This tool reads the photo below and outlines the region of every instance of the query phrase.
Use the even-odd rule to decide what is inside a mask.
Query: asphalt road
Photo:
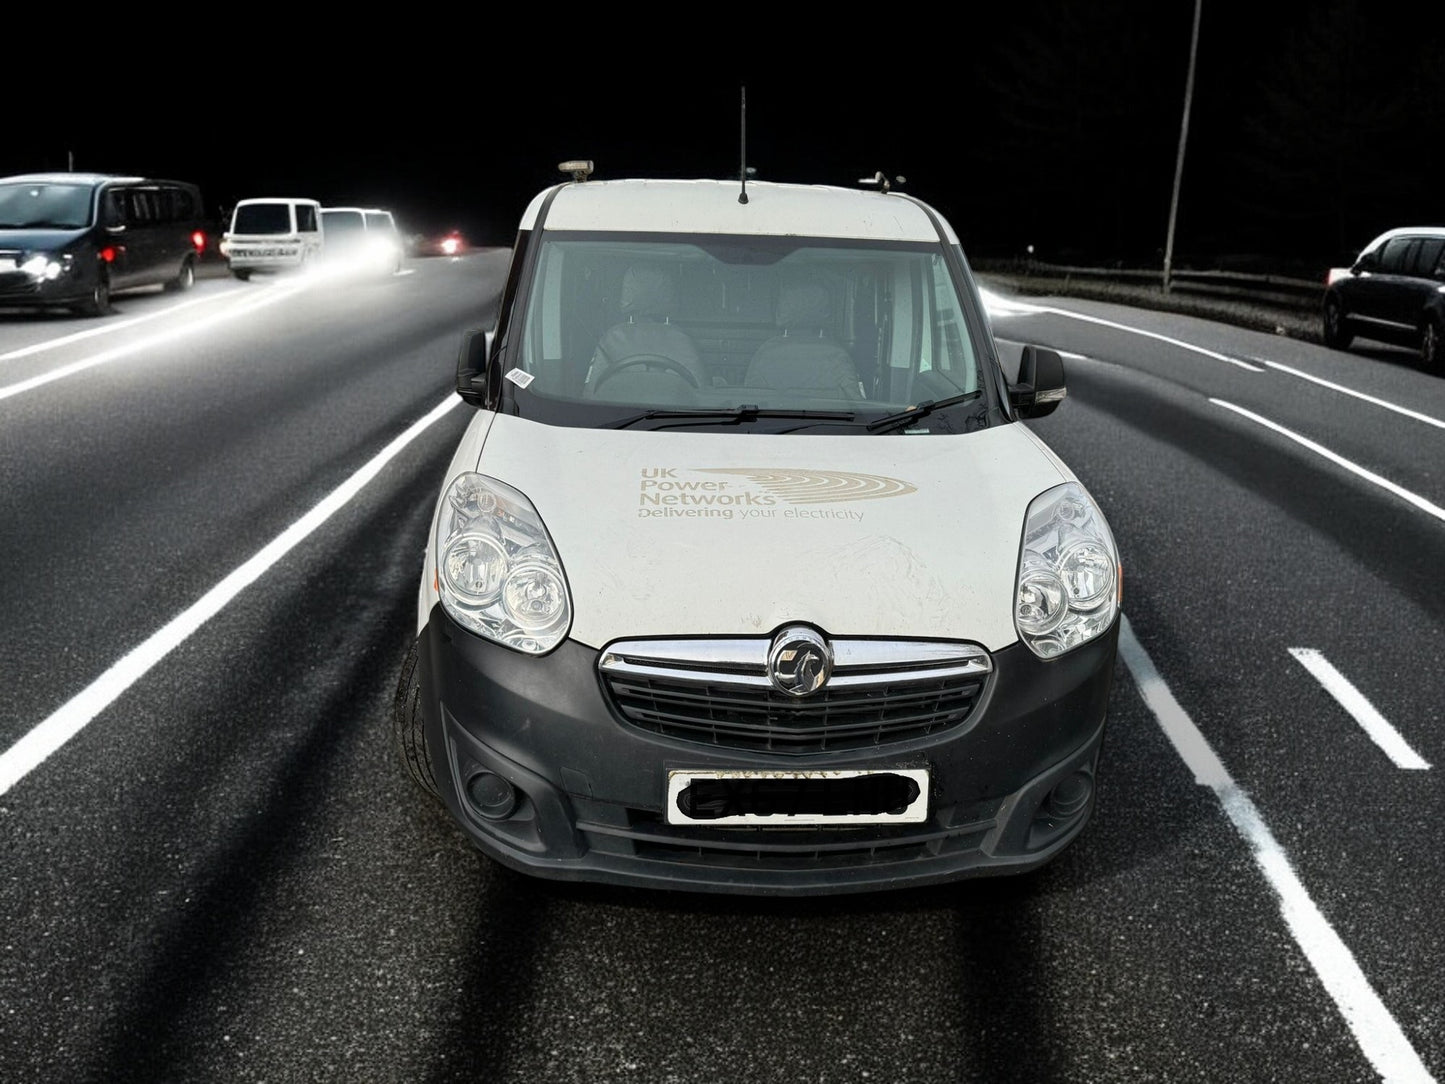
[[[460,331],[489,321],[508,255],[494,250],[459,260],[412,260],[399,278],[341,288],[204,278],[190,294],[124,297],[106,320],[0,316],[0,919],[0,1080],[77,1081],[1430,1081],[1445,1074],[1445,928],[1436,826],[1442,822],[1441,597],[1445,383],[1389,348],[1349,354],[1205,320],[1053,297],[994,304],[994,328],[1009,358],[1025,340],[1065,350],[1070,399],[1035,426],[1103,504],[1124,554],[1126,628],[1094,819],[1076,845],[1038,874],[913,892],[786,901],[637,892],[534,882],[484,861],[402,774],[387,732],[397,670],[414,627],[416,584],[432,503],[469,410],[450,391]]]

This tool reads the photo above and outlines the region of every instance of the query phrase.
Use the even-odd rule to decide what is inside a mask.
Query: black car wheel
[[[89,298],[74,307],[76,313],[86,316],[102,316],[110,313],[110,289],[108,279],[105,275],[101,273],[92,289]]]
[[[1445,333],[1442,329],[1440,322],[1433,318],[1427,317],[1421,330],[1421,357],[1425,367],[1433,371],[1445,371]]]
[[[251,276],[251,271],[248,269],[232,269],[232,273],[234,277],[241,281],[248,281]]]
[[[176,276],[166,284],[165,289],[170,292],[183,292],[190,289],[194,285],[195,277],[194,261],[188,257],[182,263]]]
[[[1343,306],[1337,297],[1331,296],[1325,299],[1323,310],[1323,340],[1326,346],[1337,349],[1346,349],[1354,337],[1349,330]]]
[[[393,706],[393,734],[397,751],[409,776],[420,788],[434,797],[439,796],[424,730],[421,706],[421,690],[418,676],[419,654],[418,643],[414,641],[404,661],[399,678]]]

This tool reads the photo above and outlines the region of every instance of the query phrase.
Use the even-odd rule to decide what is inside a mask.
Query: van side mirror
[[[1066,391],[1063,359],[1056,350],[1026,344],[1021,353],[1017,383],[1011,384],[1008,389],[1010,402],[1019,418],[1024,419],[1040,418],[1051,414],[1067,395]]]
[[[495,390],[489,387],[487,379],[488,363],[495,334],[494,330],[473,329],[464,333],[458,358],[456,376],[456,391],[464,401],[473,406],[493,407],[496,399]]]

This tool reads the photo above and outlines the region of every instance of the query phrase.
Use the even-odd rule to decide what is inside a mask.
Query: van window
[[[79,229],[91,223],[91,189],[89,185],[24,182],[0,185],[0,228],[17,228],[49,227],[65,229]]]
[[[365,232],[367,222],[359,211],[323,210],[322,219],[329,242],[345,239],[356,239]]]
[[[124,219],[128,225],[149,225],[157,219],[152,191],[140,189],[127,189],[122,192],[123,205],[125,210]]]
[[[1442,253],[1445,249],[1445,239],[1439,238],[1424,238],[1421,242],[1417,255],[1414,271],[1416,275],[1427,277],[1434,275],[1439,264]]]
[[[573,233],[553,230],[542,243],[518,348],[508,356],[532,378],[530,405],[549,412],[544,397],[556,404],[594,401],[611,361],[660,357],[657,346],[637,346],[622,356],[620,342],[687,334],[697,360],[673,367],[688,371],[673,381],[615,380],[607,390],[627,387],[630,401],[661,408],[758,406],[770,409],[830,409],[840,401],[866,400],[885,410],[902,409],[914,402],[972,393],[981,387],[977,356],[954,281],[939,246],[914,242],[840,241],[791,237]],[[630,373],[644,367],[640,360],[621,367]]]
[[[1381,269],[1385,273],[1399,274],[1406,273],[1410,265],[1408,257],[1411,247],[1417,243],[1417,239],[1408,237],[1398,237],[1392,239],[1385,244],[1380,257]]]
[[[258,203],[236,207],[233,232],[240,234],[283,234],[292,232],[290,206],[285,203]]]
[[[296,229],[300,232],[317,231],[318,223],[315,206],[308,204],[297,204],[296,209]]]

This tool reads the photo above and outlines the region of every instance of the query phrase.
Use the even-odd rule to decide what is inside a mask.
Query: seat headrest
[[[670,275],[660,268],[651,266],[632,266],[625,271],[621,289],[620,306],[622,314],[642,316],[667,316],[674,313],[676,306],[676,294],[675,285]]]
[[[818,329],[827,326],[830,308],[829,293],[823,285],[814,280],[785,281],[780,287],[776,316],[776,324],[783,329],[806,328]]]

